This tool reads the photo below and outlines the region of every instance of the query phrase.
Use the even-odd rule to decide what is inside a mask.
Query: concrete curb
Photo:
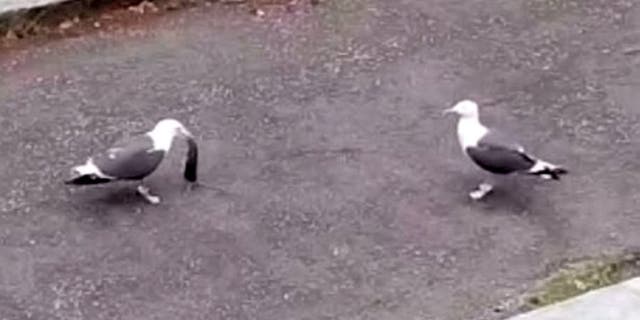
[[[638,277],[618,284],[594,290],[574,298],[532,311],[528,313],[513,317],[508,320],[590,320],[635,320],[640,319],[640,277]]]

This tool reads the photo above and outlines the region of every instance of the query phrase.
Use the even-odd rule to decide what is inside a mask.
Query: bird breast
[[[469,147],[475,147],[483,136],[487,134],[488,129],[481,124],[477,119],[469,118],[461,118],[458,123],[457,132],[460,145],[463,151]]]

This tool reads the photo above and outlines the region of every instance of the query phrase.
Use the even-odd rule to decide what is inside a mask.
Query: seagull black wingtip
[[[103,178],[90,174],[88,175],[84,174],[86,175],[82,175],[65,180],[64,183],[66,185],[89,185],[105,183],[112,181],[111,179]]]
[[[552,170],[553,175],[555,178],[555,180],[560,180],[561,176],[568,174],[569,174],[569,171],[567,169],[558,167]]]

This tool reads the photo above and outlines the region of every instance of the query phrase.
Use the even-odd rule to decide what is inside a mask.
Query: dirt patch
[[[612,285],[640,275],[640,252],[635,252],[616,256],[584,259],[577,261],[571,261],[560,267],[558,271],[553,272],[549,277],[542,281],[540,285],[530,294],[525,299],[522,309],[529,310],[541,307],[569,299],[592,290]]]
[[[259,15],[263,14],[262,7],[275,5],[294,6],[304,1],[300,0],[151,0],[73,0],[54,5],[8,13],[0,16],[0,46],[6,48],[13,46],[22,39],[61,37],[73,36],[91,30],[97,30],[106,28],[110,25],[122,22],[136,21],[169,12],[197,6],[209,6],[215,3],[242,6],[246,7],[248,13]],[[305,0],[314,5],[320,4],[320,0]]]

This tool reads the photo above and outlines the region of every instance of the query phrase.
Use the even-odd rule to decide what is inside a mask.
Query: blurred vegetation
[[[6,13],[0,16],[0,35],[4,35],[7,38],[23,38],[43,32],[49,31],[65,21],[76,19],[76,20],[86,18],[96,13],[111,7],[119,6],[124,7],[138,4],[143,0],[73,0],[47,6],[29,9],[25,9]]]
[[[604,257],[568,263],[550,276],[531,294],[525,299],[524,309],[533,309],[559,302],[574,297],[592,290],[612,285],[636,276],[640,276],[640,252],[608,257]]]
[[[36,35],[55,33],[61,33],[73,26],[85,21],[98,20],[101,15],[115,9],[131,9],[139,13],[148,11],[159,12],[175,10],[198,5],[204,3],[218,3],[246,5],[250,11],[255,13],[257,7],[261,5],[284,4],[298,1],[300,0],[71,0],[47,6],[10,12],[0,15],[0,39],[9,40],[21,39]],[[312,4],[318,4],[319,0],[310,0]]]

